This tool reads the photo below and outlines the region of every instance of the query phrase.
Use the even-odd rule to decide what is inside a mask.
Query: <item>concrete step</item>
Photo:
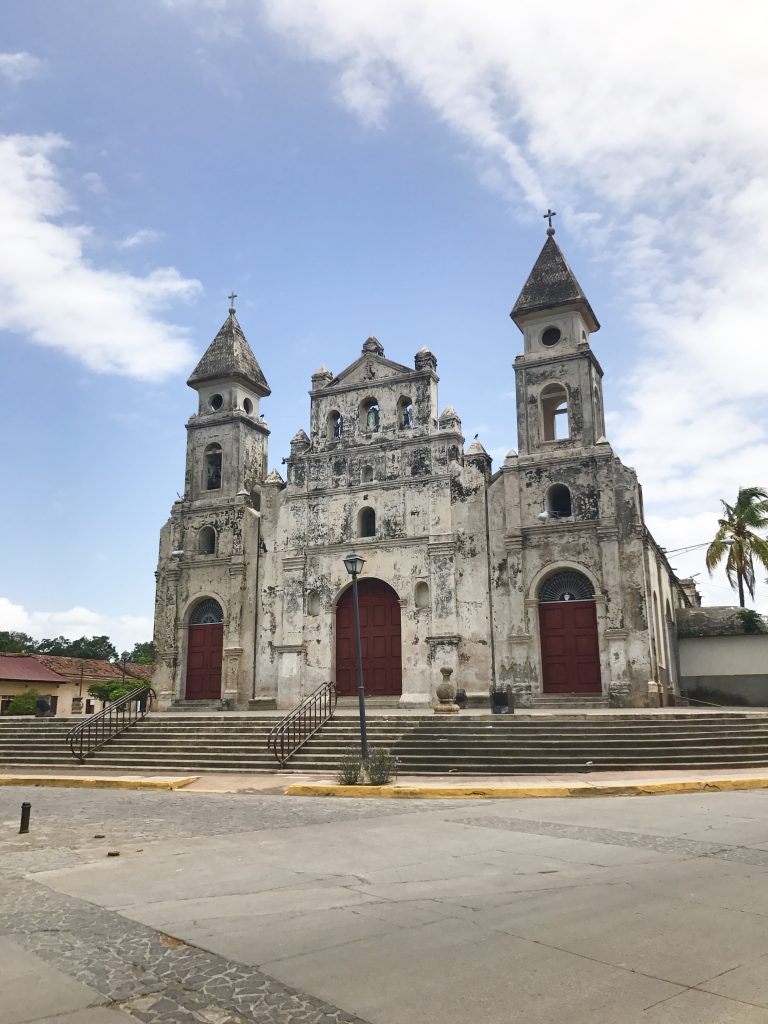
[[[401,759],[400,771],[418,774],[495,774],[674,768],[768,767],[768,716],[724,712],[720,714],[610,715],[580,718],[566,715],[541,717],[477,715],[443,719],[436,716],[377,715],[368,720],[369,743],[389,747]],[[279,720],[274,716],[229,714],[171,715],[155,712],[88,758],[86,764],[94,768],[213,772],[274,770],[278,764],[267,749],[268,734]],[[0,765],[23,767],[75,767],[65,738],[74,720],[0,720]],[[288,763],[296,771],[318,770],[333,775],[343,754],[359,743],[359,723],[355,717],[335,716]]]

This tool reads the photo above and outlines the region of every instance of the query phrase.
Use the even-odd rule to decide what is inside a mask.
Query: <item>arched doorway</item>
[[[541,653],[542,687],[545,694],[571,693],[576,694],[597,694],[602,692],[594,590],[588,578],[577,571],[561,571],[547,578],[539,589],[539,618]]]
[[[186,700],[215,700],[221,697],[222,656],[223,648],[223,612],[218,602],[207,597],[195,606],[190,617],[188,636],[188,645],[185,696]]]
[[[401,637],[400,604],[396,593],[388,584],[376,579],[361,579],[358,583],[361,637],[361,646],[364,688],[367,696],[399,696],[402,692]],[[336,613],[336,673],[337,691],[340,696],[354,696],[357,692],[353,596],[353,590],[350,586],[339,600]]]

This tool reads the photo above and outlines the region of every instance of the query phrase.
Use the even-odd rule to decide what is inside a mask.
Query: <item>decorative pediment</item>
[[[372,382],[405,375],[412,375],[415,371],[409,367],[392,361],[381,355],[371,352],[365,352],[358,359],[339,374],[326,387],[330,389],[335,387],[364,386]]]

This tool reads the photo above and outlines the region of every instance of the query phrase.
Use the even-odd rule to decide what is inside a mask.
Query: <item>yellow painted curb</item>
[[[756,778],[723,778],[616,783],[580,783],[569,785],[527,786],[356,786],[325,784],[290,784],[286,789],[286,795],[295,796],[354,797],[408,799],[474,799],[618,796],[638,796],[659,794],[746,790],[768,788],[768,777]]]
[[[131,790],[177,790],[197,780],[197,776],[176,778],[132,778],[45,776],[0,776],[0,786],[33,786],[67,788],[127,789]]]

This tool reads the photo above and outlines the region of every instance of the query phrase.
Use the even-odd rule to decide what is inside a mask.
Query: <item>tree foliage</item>
[[[106,635],[89,637],[84,636],[74,640],[70,640],[62,636],[50,639],[43,639],[36,645],[36,653],[94,660],[116,661],[118,657],[117,650]]]
[[[36,643],[34,639],[26,633],[13,631],[0,631],[0,653],[33,653],[36,649]]]
[[[30,653],[77,658],[89,660],[102,660],[116,662],[120,659],[117,650],[108,636],[84,636],[73,640],[63,636],[38,640],[23,632],[15,631],[0,631],[0,653],[15,654]],[[125,653],[125,660],[130,663],[139,664],[152,664],[155,658],[154,641],[137,642],[131,651]]]
[[[139,687],[145,690],[149,690],[149,684],[139,680],[128,678],[126,680],[116,679],[94,682],[88,688],[89,695],[100,700],[105,704],[119,699]]]
[[[706,553],[706,566],[711,576],[716,567],[725,559],[725,572],[730,585],[738,590],[740,607],[745,607],[745,588],[753,600],[755,593],[755,562],[768,569],[768,541],[758,532],[768,529],[768,492],[761,487],[746,487],[739,490],[736,502],[733,506],[722,500],[723,514],[718,521],[718,530]]]
[[[136,643],[126,659],[129,663],[140,664],[153,664],[155,659],[155,649],[153,640],[145,642]]]

